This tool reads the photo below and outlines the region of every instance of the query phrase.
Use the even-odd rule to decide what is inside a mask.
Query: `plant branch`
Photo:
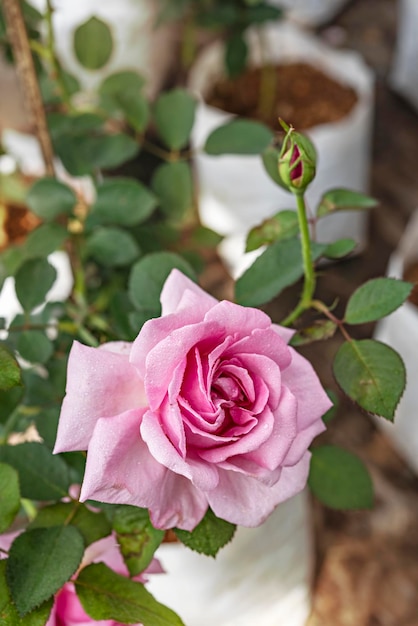
[[[281,323],[284,326],[288,326],[294,322],[303,312],[312,306],[312,299],[315,291],[316,279],[314,268],[312,260],[310,235],[305,203],[304,196],[302,193],[295,193],[297,204],[297,212],[300,232],[302,257],[304,276],[304,281],[302,293],[299,303],[296,307]]]
[[[50,176],[54,176],[55,171],[53,157],[53,150],[47,124],[46,116],[32,55],[28,36],[19,0],[3,0],[3,8],[9,37],[19,77],[21,82],[25,100],[28,104],[29,111],[41,149],[45,165],[46,173]]]
[[[46,20],[48,37],[47,41],[48,55],[51,61],[55,79],[60,89],[62,98],[69,111],[75,111],[71,101],[71,97],[63,74],[62,69],[55,52],[55,36],[52,17],[54,9],[53,9],[51,0],[47,0],[46,15],[45,14]]]

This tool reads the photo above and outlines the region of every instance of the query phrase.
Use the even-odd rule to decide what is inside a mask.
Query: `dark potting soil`
[[[278,118],[280,117],[297,129],[304,130],[320,124],[334,122],[344,118],[353,108],[357,101],[357,95],[353,88],[336,81],[313,66],[305,63],[290,63],[266,68],[251,68],[237,78],[231,79],[224,79],[215,84],[207,100],[211,105],[234,114],[248,118],[261,120],[274,129],[278,129]],[[268,72],[275,94],[273,96],[270,84],[267,98],[273,103],[264,112],[260,110],[259,95],[262,71]]]
[[[0,250],[11,244],[20,243],[28,233],[40,224],[40,220],[34,214],[24,207],[11,204],[7,204],[0,203]]]
[[[405,268],[404,273],[404,278],[405,280],[415,284],[413,289],[408,299],[412,303],[418,307],[418,260]]]

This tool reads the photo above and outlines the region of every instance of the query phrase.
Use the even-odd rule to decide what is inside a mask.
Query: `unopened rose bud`
[[[292,127],[288,127],[282,120],[281,123],[287,132],[282,147],[279,157],[278,168],[281,179],[287,188],[294,193],[300,193],[304,192],[315,176],[316,168],[316,151],[311,141],[305,136],[295,131]]]

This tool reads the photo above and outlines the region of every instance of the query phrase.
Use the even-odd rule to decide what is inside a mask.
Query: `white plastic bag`
[[[53,24],[55,31],[56,50],[60,61],[67,72],[74,75],[80,82],[83,91],[94,91],[105,77],[113,73],[126,70],[134,70],[146,77],[147,83],[145,87],[147,94],[153,98],[161,87],[173,60],[174,31],[172,25],[155,28],[158,12],[159,1],[150,0],[54,0]],[[94,71],[88,70],[81,65],[75,55],[73,42],[75,29],[92,17],[96,17],[106,23],[110,28],[112,33],[114,48],[109,61],[104,67]],[[29,0],[39,11],[45,11],[46,0]]]
[[[249,229],[280,210],[295,207],[295,201],[291,194],[278,187],[268,176],[259,157],[247,156],[230,156],[212,157],[199,152],[210,132],[232,118],[230,114],[208,105],[204,101],[212,86],[223,74],[223,49],[221,44],[215,43],[204,50],[192,69],[189,86],[201,97],[192,136],[192,142],[197,151],[195,162],[198,185],[200,218],[204,224],[228,237],[221,246],[220,253],[235,278],[252,262],[254,255],[244,256],[244,241]],[[358,96],[358,102],[348,116],[341,121],[321,125],[308,130],[318,152],[317,176],[306,194],[308,205],[315,208],[324,191],[330,188],[343,187],[359,191],[367,191],[369,175],[374,104],[374,76],[356,52],[334,50],[315,37],[288,23],[280,23],[266,29],[263,37],[270,60],[277,63],[304,61],[315,66],[331,77],[354,88]],[[350,237],[357,240],[359,250],[366,245],[366,214],[361,212],[341,212],[319,222],[317,232],[320,241],[329,242],[339,237]],[[260,65],[261,53],[259,39],[254,32],[249,39],[251,65]]]
[[[262,526],[254,529],[238,528],[232,542],[223,548],[214,559],[191,551],[180,544],[172,543],[162,544],[156,553],[167,575],[163,576],[151,576],[146,588],[160,601],[177,611],[187,626],[277,626],[281,624],[288,626],[304,626],[310,611],[313,564],[313,550],[310,511],[307,493],[303,492],[281,504]]]
[[[398,309],[378,323],[375,333],[375,338],[389,345],[399,353],[405,363],[407,374],[407,382],[405,391],[397,408],[394,423],[379,419],[377,423],[382,428],[414,470],[418,473],[418,307],[410,302],[406,302]],[[418,262],[418,209],[407,227],[405,234],[397,250],[390,259],[387,275],[402,280],[404,271],[410,263]]]
[[[417,35],[418,21],[418,4],[417,0],[400,0],[398,6],[398,24],[397,37],[392,69],[390,76],[390,83],[392,87],[405,97],[418,109],[418,39]]]

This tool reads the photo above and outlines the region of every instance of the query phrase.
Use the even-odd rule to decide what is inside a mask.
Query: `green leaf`
[[[130,298],[137,311],[149,314],[149,317],[158,317],[161,313],[160,296],[162,288],[166,280],[172,269],[176,268],[193,280],[197,280],[190,265],[181,257],[171,252],[158,252],[149,254],[135,264],[130,273],[128,290]]]
[[[70,214],[74,208],[77,202],[77,198],[73,190],[63,183],[53,178],[42,178],[34,183],[30,189],[27,196],[27,203],[30,209],[43,220],[48,221],[54,220],[58,216],[62,214]]]
[[[100,512],[94,512],[79,503],[66,503],[61,502],[41,508],[35,518],[28,527],[29,529],[38,528],[44,528],[69,524],[77,529],[83,538],[85,545],[87,546],[107,536],[111,533],[111,527],[104,513]]]
[[[180,150],[187,146],[195,118],[196,100],[194,96],[186,90],[181,88],[177,88],[162,94],[157,99],[154,108],[154,118],[157,129],[160,136],[168,148],[172,150]]]
[[[248,46],[242,32],[238,32],[227,39],[225,51],[225,65],[228,76],[233,77],[239,76],[244,70],[247,61],[248,53]]]
[[[333,189],[326,192],[321,199],[317,209],[317,217],[320,218],[337,211],[348,210],[361,210],[373,208],[378,204],[376,200],[362,193],[355,191],[344,189]]]
[[[78,569],[84,552],[84,542],[82,536],[74,526],[56,526],[49,528],[41,528],[28,530],[17,537],[10,548],[6,571],[7,579],[13,600],[20,615],[23,616],[38,607],[47,600],[63,586]]]
[[[144,626],[184,626],[180,618],[171,610],[157,602],[141,583],[133,581],[116,573],[102,563],[90,565],[82,570],[75,582],[77,594],[85,611],[95,620],[113,620],[126,624],[135,624],[139,622]]]
[[[294,210],[282,210],[270,218],[266,219],[259,225],[251,229],[247,237],[246,248],[246,253],[255,250],[262,246],[271,244],[276,241],[282,241],[286,239],[293,238],[298,234],[299,228],[297,215]]]
[[[38,257],[46,257],[53,252],[61,248],[65,241],[69,236],[66,228],[56,223],[46,223],[48,224],[43,224],[34,230],[27,236],[25,244],[25,254],[27,258]]]
[[[45,445],[51,450],[53,450],[55,443],[60,411],[59,406],[47,409],[43,409],[34,417],[36,428]]]
[[[92,207],[91,214],[93,221],[97,221],[101,224],[113,224],[125,226],[132,226],[140,223],[146,220],[152,213],[157,204],[157,198],[143,184],[133,179],[116,178],[104,181],[98,188],[96,201]]]
[[[113,529],[115,530],[121,553],[131,576],[136,576],[146,569],[151,562],[153,558],[155,551],[161,543],[164,537],[164,531],[156,529],[151,524],[147,510],[132,506],[117,506],[112,522]]]
[[[261,155],[262,161],[265,169],[268,174],[273,181],[287,192],[289,191],[287,187],[281,178],[279,172],[278,167],[280,152],[276,147],[272,146],[268,146]]]
[[[12,601],[9,588],[7,584],[6,573],[7,560],[0,560],[0,621],[3,626],[45,626],[51,611],[53,601],[52,597],[49,601],[44,602],[41,606],[23,617],[19,615],[15,606]]]
[[[318,320],[311,326],[302,329],[293,335],[289,343],[294,347],[303,345],[307,345],[319,340],[325,340],[331,338],[335,333],[337,329],[337,324],[336,324],[330,320]]]
[[[128,124],[134,128],[138,133],[142,133],[146,129],[149,119],[150,112],[148,102],[143,94],[135,90],[129,89],[129,90],[120,92],[103,100],[104,108],[111,111],[118,110],[122,112]]]
[[[341,239],[333,243],[328,245],[324,253],[324,256],[331,259],[339,259],[344,257],[351,253],[355,249],[357,245],[356,241],[352,239],[347,238],[345,239]]]
[[[9,464],[18,472],[21,493],[22,497],[41,501],[60,499],[67,494],[71,483],[68,467],[60,456],[54,456],[44,444],[37,442],[27,442],[14,446],[0,445],[0,461]]]
[[[322,417],[323,423],[327,424],[332,421],[336,415],[339,404],[339,400],[338,396],[334,391],[330,389],[326,389],[327,394],[333,404],[333,405]]]
[[[23,385],[19,385],[6,390],[0,390],[0,423],[4,423],[21,401],[24,391]],[[0,357],[0,379],[1,377],[2,369],[1,360],[1,356]],[[1,348],[0,353],[1,354]]]
[[[258,306],[269,301],[279,294],[283,289],[295,283],[303,274],[303,268],[300,241],[295,238],[284,241],[275,242],[262,253],[248,270],[236,281],[235,290],[235,298],[237,303],[246,306]],[[318,258],[327,246],[322,244],[312,244],[313,260]]]
[[[22,264],[18,270],[15,277],[15,282],[16,294],[23,308],[26,312],[30,312],[36,307],[44,302],[47,294],[55,282],[57,273],[55,268],[44,258],[38,258],[29,260]]]
[[[106,65],[110,58],[114,47],[112,33],[108,25],[94,16],[79,26],[74,33],[74,52],[76,57],[82,66],[90,70],[96,70],[101,68]]]
[[[46,363],[52,354],[54,349],[53,345],[44,332],[36,330],[29,330],[27,331],[23,331],[19,334],[17,346],[18,351],[21,357],[31,363]]]
[[[215,557],[219,550],[232,540],[237,526],[224,520],[217,518],[210,508],[208,510],[201,522],[190,532],[179,529],[174,529],[174,532],[181,542],[194,551],[210,556]]]
[[[175,162],[161,164],[155,172],[151,182],[152,189],[158,197],[163,211],[170,219],[177,221],[182,219],[185,215],[193,206],[193,181],[190,166],[185,162]]]
[[[108,227],[104,227],[95,231],[87,240],[87,252],[99,263],[107,267],[115,267],[127,265],[133,262],[140,254],[140,248],[131,234],[121,229]]]
[[[54,142],[54,146],[57,153],[69,173],[74,176],[92,175],[96,171],[102,169],[110,169],[118,167],[133,158],[139,152],[139,145],[134,139],[123,133],[118,133],[110,135],[96,135],[74,134],[69,133],[59,136]]]
[[[345,314],[345,321],[350,324],[359,324],[374,321],[386,316],[395,310],[406,301],[412,290],[413,286],[411,283],[391,278],[380,278],[369,280],[358,288],[351,296],[348,302]]]
[[[0,463],[0,533],[2,533],[10,527],[20,508],[20,496],[18,475],[15,469],[8,464]]]
[[[21,371],[17,362],[11,353],[2,345],[0,345],[0,391],[7,391],[21,384]]]
[[[336,509],[364,509],[373,507],[373,486],[369,473],[360,459],[347,451],[335,446],[328,445],[313,448],[308,483],[315,496],[326,506]]]
[[[131,91],[140,92],[144,86],[146,82],[145,78],[136,72],[128,70],[111,74],[102,82],[99,88],[99,94],[102,95],[113,96],[123,92]]]
[[[366,340],[346,342],[340,347],[335,358],[333,369],[337,381],[344,392],[362,408],[368,412],[385,418],[392,421],[395,413],[396,408],[404,390],[406,378],[405,367],[401,358],[392,348],[380,342],[366,339]]]
[[[268,127],[258,122],[242,119],[236,119],[226,124],[215,129],[208,137],[203,150],[209,155],[216,156],[227,154],[256,155],[263,152],[273,139],[273,133]]]

